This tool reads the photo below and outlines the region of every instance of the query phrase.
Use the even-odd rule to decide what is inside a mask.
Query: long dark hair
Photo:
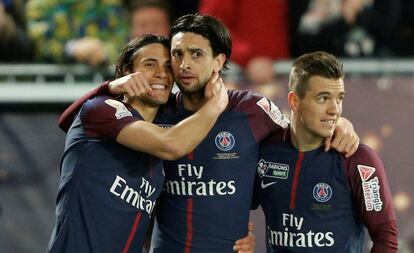
[[[136,52],[141,48],[149,44],[155,43],[159,43],[165,46],[169,52],[170,46],[170,41],[168,37],[156,35],[148,34],[142,36],[138,38],[133,39],[126,44],[121,53],[118,59],[116,64],[115,71],[116,78],[120,78],[120,77],[124,76],[126,71],[132,72],[132,67],[133,61],[136,56]]]

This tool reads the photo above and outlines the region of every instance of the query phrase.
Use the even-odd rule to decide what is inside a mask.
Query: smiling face
[[[226,58],[225,58],[224,54],[220,54],[215,57],[214,58],[212,49],[209,40],[198,34],[190,32],[179,32],[172,37],[171,48],[172,66],[175,80],[181,91],[185,94],[194,94],[200,92],[211,76],[214,70],[218,71],[222,68]]]
[[[166,103],[172,88],[173,82],[173,78],[169,51],[165,46],[159,43],[152,43],[142,47],[136,51],[132,66],[132,72],[141,72],[149,84],[153,91],[151,96],[147,95],[139,98],[142,102],[148,105],[157,106]]]
[[[343,79],[331,79],[318,76],[313,76],[308,80],[307,89],[302,99],[294,92],[289,92],[289,104],[292,110],[292,122],[295,130],[295,134],[304,141],[309,143],[316,142],[321,142],[324,138],[332,136],[337,122],[342,112],[342,101],[345,95]]]

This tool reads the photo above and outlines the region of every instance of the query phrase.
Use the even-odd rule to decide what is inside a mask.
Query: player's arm
[[[256,242],[255,237],[253,233],[254,225],[252,222],[249,222],[248,227],[248,235],[236,241],[234,246],[233,247],[233,251],[237,252],[238,253],[253,253],[254,251]]]
[[[61,115],[58,121],[58,125],[64,132],[68,131],[75,117],[84,103],[89,99],[96,97],[100,95],[106,95],[110,94],[108,88],[108,82],[105,82],[96,88],[90,91],[70,105]]]
[[[371,238],[373,242],[373,246],[370,252],[373,253],[393,253],[398,251],[397,225],[396,221],[395,220],[387,222],[381,224],[373,225],[367,225],[368,230]]]
[[[359,138],[353,127],[352,123],[348,120],[346,118],[340,117],[338,121],[337,125],[335,129],[334,136],[329,138],[326,138],[324,143],[325,145],[325,151],[327,151],[331,148],[333,148],[339,152],[344,153],[346,157],[350,157],[355,153],[358,148],[359,144]]]
[[[384,167],[378,155],[371,149],[364,145],[360,145],[360,147],[354,155],[350,158],[345,160],[345,167],[348,170],[349,180],[354,200],[354,204],[363,222],[367,228],[373,243],[371,253],[390,253],[397,252],[398,248],[398,233],[396,223],[396,219],[392,201],[392,197]]]
[[[205,94],[207,101],[196,113],[174,126],[170,128],[162,128],[148,122],[142,121],[137,121],[127,125],[119,132],[116,138],[117,142],[130,148],[154,155],[165,160],[174,160],[187,154],[193,150],[206,136],[216,121],[221,112],[226,108],[228,101],[227,91],[221,78],[218,77],[218,73],[214,73],[207,85],[206,84]]]
[[[90,91],[70,105],[62,114],[59,119],[58,122],[59,127],[64,131],[67,132],[71,125],[76,115],[79,111],[83,104],[89,99],[102,95],[112,96],[117,95],[124,94],[124,93],[131,97],[138,97],[144,94],[148,94],[152,91],[147,82],[142,81],[143,77],[141,73],[137,72],[138,73],[133,73],[114,80],[105,82],[96,88]]]

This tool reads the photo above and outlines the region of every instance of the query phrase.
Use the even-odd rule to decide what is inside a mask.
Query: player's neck
[[[322,146],[323,144],[323,138],[321,137],[316,136],[308,131],[299,126],[293,117],[291,120],[291,126],[290,131],[291,141],[294,147],[299,151],[304,152],[313,150],[318,148]]]
[[[135,100],[129,100],[128,103],[131,106],[142,116],[145,121],[149,122],[153,122],[158,111],[159,107],[158,105],[150,105],[146,104],[141,101],[137,99],[133,99]]]
[[[192,94],[183,94],[183,105],[186,110],[191,111],[196,111],[202,107],[206,102],[207,100],[204,96],[204,94],[199,93],[196,93]]]

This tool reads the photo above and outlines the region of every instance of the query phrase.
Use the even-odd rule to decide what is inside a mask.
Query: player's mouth
[[[181,84],[188,85],[192,83],[196,78],[194,75],[186,74],[182,74],[178,76],[179,79]]]
[[[168,85],[159,83],[154,83],[150,84],[151,89],[154,90],[166,90],[168,87]]]
[[[326,126],[330,127],[335,126],[336,120],[334,119],[327,119],[325,120],[321,120],[322,124],[325,126]]]

